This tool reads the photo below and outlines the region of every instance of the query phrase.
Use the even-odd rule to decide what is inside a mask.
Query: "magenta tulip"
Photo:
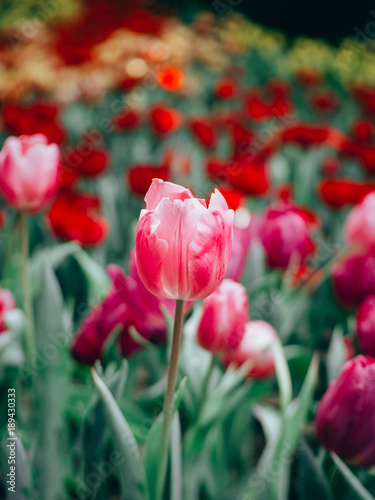
[[[269,208],[263,215],[260,224],[260,238],[266,253],[268,265],[277,268],[287,268],[292,259],[299,263],[304,261],[308,255],[312,254],[315,248],[313,241],[310,235],[309,222],[292,206],[288,204],[281,204],[277,206]]]
[[[347,307],[357,307],[369,295],[375,295],[375,257],[370,255],[350,254],[343,260],[334,265],[332,271],[332,276],[335,294],[340,303]]]
[[[318,407],[316,415],[316,426],[318,438],[323,446],[328,450],[334,452],[343,459],[354,465],[370,466],[375,464],[375,398],[373,397],[375,388],[375,359],[370,356],[359,355],[344,364],[336,380],[331,382]]]
[[[202,347],[214,353],[226,353],[231,351],[238,347],[244,335],[246,324],[248,320],[248,300],[245,288],[240,284],[228,279],[224,279],[220,286],[209,296],[204,300],[202,314],[197,333],[197,339]]]
[[[139,275],[148,290],[159,297],[186,300],[200,300],[211,294],[223,280],[230,258],[232,239],[233,211],[228,209],[227,202],[217,189],[212,195],[207,208],[205,200],[194,198],[189,189],[155,178],[145,198],[147,208],[141,212],[136,232],[136,246],[137,264]]]
[[[126,276],[122,269],[113,264],[108,266],[107,270],[111,280],[112,285],[107,295],[101,303],[93,308],[84,320],[80,329],[73,341],[72,350],[73,356],[82,363],[91,364],[102,357],[102,351],[106,340],[116,327],[120,328],[119,341],[122,356],[129,356],[137,351],[141,346],[130,336],[129,329],[132,325],[142,337],[156,343],[166,341],[166,324],[160,306],[163,302],[172,315],[175,305],[174,301],[162,300],[151,294],[143,285],[138,275],[133,256],[130,262],[130,276]]]
[[[0,191],[7,202],[14,208],[18,210],[39,211],[57,190],[60,159],[59,147],[55,144],[49,144],[46,136],[42,134],[29,135],[24,135],[17,137],[9,137],[5,140],[3,148],[0,153]]]
[[[226,275],[227,278],[239,281],[246,265],[247,259],[252,241],[257,234],[258,226],[258,221],[255,216],[250,213],[246,208],[238,208],[234,214],[232,251]]]
[[[7,312],[15,308],[16,307],[16,303],[14,297],[10,291],[6,289],[1,289],[0,287],[0,333],[4,332],[6,330],[6,326],[4,321],[4,317]]]
[[[367,252],[374,253],[375,251],[375,193],[373,192],[365,197],[360,203],[353,207],[346,220],[344,230],[345,235],[347,242],[355,249],[367,253]]]
[[[375,357],[375,295],[370,295],[364,300],[359,307],[356,318],[356,330],[359,346],[364,353]]]
[[[265,378],[274,374],[274,362],[272,350],[272,344],[278,337],[277,333],[273,327],[267,322],[259,320],[247,322],[244,336],[238,347],[231,353],[223,358],[224,363],[228,365],[233,362],[235,366],[241,366],[248,361],[252,362],[247,376],[257,378]]]

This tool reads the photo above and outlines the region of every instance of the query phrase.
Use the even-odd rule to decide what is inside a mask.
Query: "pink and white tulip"
[[[344,230],[345,238],[351,247],[359,251],[373,253],[375,252],[375,192],[369,194],[359,203],[353,207],[346,220]]]
[[[136,232],[136,253],[139,276],[148,290],[159,297],[186,300],[200,300],[213,293],[223,279],[226,272],[231,252],[232,241],[233,211],[228,209],[227,202],[217,189],[212,195],[208,207],[205,200],[195,198],[189,190],[181,186],[155,178],[145,198],[147,208],[141,212]]]
[[[45,204],[57,191],[60,160],[59,147],[55,144],[49,144],[46,136],[42,134],[24,135],[17,137],[7,137],[0,153],[0,190],[5,200],[14,208],[18,210],[39,211]]]

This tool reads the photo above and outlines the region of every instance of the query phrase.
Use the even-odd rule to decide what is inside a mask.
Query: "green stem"
[[[26,318],[26,326],[25,330],[26,336],[26,348],[28,364],[31,365],[32,354],[35,350],[34,323],[31,291],[28,270],[29,248],[29,239],[27,221],[27,212],[20,212],[20,225],[21,247],[21,267],[23,291],[24,310]]]
[[[204,406],[207,396],[211,378],[215,367],[216,361],[215,355],[211,353],[211,358],[209,364],[203,383],[200,399],[198,409],[197,418],[198,422],[202,414]]]
[[[173,402],[176,385],[178,370],[178,363],[181,344],[184,315],[184,300],[176,300],[176,304],[171,351],[168,370],[167,381],[167,385],[163,407],[163,422],[161,444],[159,467],[157,482],[157,499],[161,500],[163,493],[168,460],[168,454],[170,427],[173,413]]]

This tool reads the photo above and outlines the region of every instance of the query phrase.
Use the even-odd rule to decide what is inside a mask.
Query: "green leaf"
[[[35,380],[37,391],[37,412],[38,426],[44,431],[39,433],[39,439],[36,458],[37,470],[36,479],[40,500],[54,500],[60,496],[62,492],[63,469],[60,461],[61,453],[61,445],[59,438],[64,425],[62,417],[67,393],[68,379],[68,348],[70,341],[70,337],[66,332],[62,323],[63,309],[63,301],[61,291],[56,277],[48,260],[42,268],[41,283],[40,291],[36,301],[36,343],[37,351],[32,362],[32,370],[36,375]]]
[[[374,500],[374,498],[366,488],[362,484],[349,468],[335,453],[331,453],[330,455],[335,464],[348,484],[359,499],[364,500]]]
[[[343,339],[343,332],[342,327],[338,325],[333,331],[331,340],[327,354],[326,360],[328,381],[335,380],[345,361],[346,354],[346,350],[345,345]]]
[[[105,271],[92,259],[89,256],[85,251],[78,247],[73,256],[81,268],[85,276],[88,286],[88,292],[90,303],[96,303],[100,302],[107,292],[109,285],[109,279]]]
[[[158,470],[160,453],[162,432],[163,413],[160,413],[148,433],[145,445],[145,456],[144,461],[149,491],[150,493],[150,500],[154,500],[157,492],[157,474]],[[181,382],[175,394],[173,412],[172,418],[180,405],[187,380],[186,376]]]
[[[300,500],[315,500],[318,498],[321,500],[333,500],[333,496],[327,479],[321,466],[308,445],[305,439],[301,439],[299,448],[298,449],[298,470],[297,472],[299,496]]]
[[[281,342],[278,340],[273,343],[272,348],[274,359],[276,375],[277,380],[279,388],[280,396],[280,405],[283,411],[285,411],[292,398],[292,383],[288,366],[284,353],[283,348]]]
[[[147,495],[144,470],[137,444],[126,420],[109,389],[98,375],[96,371],[92,368],[92,375],[101,400],[104,406],[108,424],[111,429],[113,434],[115,447],[117,447],[122,456],[122,464],[119,465],[119,471],[121,487],[121,500],[143,500]]]

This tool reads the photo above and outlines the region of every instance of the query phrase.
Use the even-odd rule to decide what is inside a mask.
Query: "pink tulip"
[[[343,459],[354,465],[366,466],[375,465],[375,400],[373,396],[375,385],[375,359],[370,356],[359,355],[344,364],[336,380],[331,382],[318,407],[316,415],[316,427],[319,440],[326,449],[334,452]]]
[[[3,289],[0,288],[0,333],[4,332],[6,330],[6,326],[4,322],[4,315],[9,311],[15,308],[16,307],[16,303],[14,298],[12,294],[9,290]]]
[[[338,262],[333,266],[332,271],[333,286],[337,298],[341,304],[347,307],[358,307],[364,299],[369,295],[375,295],[375,257],[370,255],[354,254],[348,254],[342,261]]]
[[[259,320],[247,322],[244,336],[237,349],[223,358],[225,365],[233,363],[237,366],[241,366],[246,362],[250,360],[251,364],[248,374],[249,377],[260,378],[265,378],[274,374],[274,362],[271,348],[273,341],[278,338],[277,332],[269,323]]]
[[[72,350],[73,356],[82,363],[91,364],[102,357],[102,351],[106,340],[116,327],[120,328],[119,341],[122,356],[130,356],[138,350],[141,346],[130,336],[129,329],[132,325],[142,337],[156,343],[166,341],[166,325],[164,317],[160,308],[161,304],[165,305],[171,314],[174,314],[175,301],[162,300],[148,292],[139,278],[134,261],[134,253],[130,261],[130,276],[126,276],[122,269],[112,263],[107,269],[112,283],[110,290],[102,302],[91,310],[84,320],[80,329],[73,341]]]
[[[147,208],[141,212],[136,232],[136,246],[137,264],[139,275],[148,290],[159,297],[188,300],[200,300],[211,294],[223,280],[228,264],[231,252],[232,238],[233,211],[228,209],[227,202],[217,189],[211,196],[208,208],[204,200],[194,198],[189,189],[155,178],[145,198]]]
[[[364,353],[375,357],[375,295],[370,295],[364,300],[359,307],[356,318],[356,329],[359,346]]]
[[[226,275],[227,278],[239,281],[244,270],[249,252],[252,239],[256,236],[258,225],[257,219],[245,208],[238,208],[234,214],[232,251]]]
[[[197,333],[197,339],[202,347],[214,353],[227,353],[238,347],[245,333],[245,327],[248,320],[248,300],[245,288],[240,284],[228,279],[224,279],[220,286],[209,296],[204,300],[202,314]]]
[[[314,252],[315,247],[310,235],[309,225],[310,221],[303,217],[302,213],[292,205],[282,203],[277,206],[269,208],[263,215],[260,225],[260,238],[266,253],[268,263],[271,267],[282,268],[286,268],[292,259],[299,263],[304,261],[308,255]]]
[[[0,189],[6,201],[15,209],[22,210],[39,211],[58,189],[58,172],[60,161],[60,153],[56,144],[49,144],[46,136],[42,134],[29,135],[23,135],[16,137],[9,137],[5,140],[3,148],[0,153]]]
[[[375,253],[375,193],[373,192],[365,197],[362,201],[352,208],[345,222],[344,231],[347,242],[355,249],[364,252]]]

